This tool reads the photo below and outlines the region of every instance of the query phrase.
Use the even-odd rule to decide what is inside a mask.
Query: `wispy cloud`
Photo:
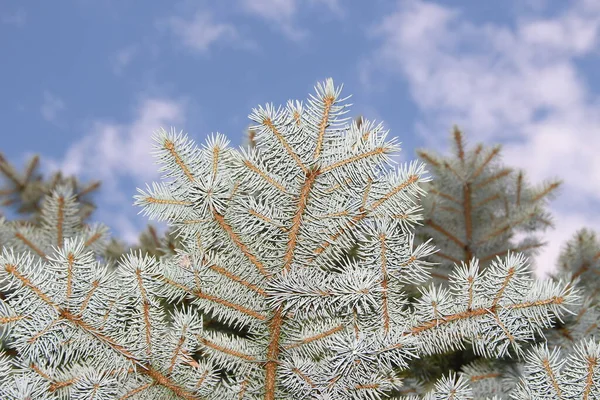
[[[0,20],[3,24],[12,25],[18,27],[24,26],[27,20],[27,15],[23,9],[20,8],[15,11],[11,13],[4,13],[0,16]]]
[[[121,75],[124,71],[130,64],[138,52],[138,47],[133,45],[122,48],[112,57],[111,64],[113,72],[117,75]]]
[[[544,236],[550,243],[536,260],[542,271],[552,270],[561,247],[583,225],[600,231],[600,218],[589,204],[600,201],[600,174],[588,173],[600,170],[600,160],[592,149],[600,149],[600,99],[589,92],[576,60],[598,51],[598,35],[600,24],[600,2],[589,0],[564,3],[568,8],[552,18],[518,16],[514,25],[476,24],[466,19],[460,10],[434,3],[414,0],[400,2],[396,11],[374,26],[375,36],[382,43],[372,58],[380,57],[389,72],[402,74],[408,82],[413,99],[424,116],[417,123],[416,128],[428,147],[445,150],[449,128],[455,123],[462,127],[471,142],[504,143],[503,158],[508,165],[524,169],[533,183],[558,176],[564,179],[563,196],[551,204],[557,228]],[[374,79],[375,66],[367,64],[371,74],[368,78]]]
[[[91,130],[78,141],[72,144],[67,151],[63,160],[58,167],[66,173],[81,176],[93,176],[110,182],[122,177],[134,178],[137,182],[155,178],[156,174],[151,155],[152,142],[151,137],[154,131],[163,126],[180,125],[184,120],[185,102],[162,98],[149,98],[142,101],[136,111],[134,119],[129,123],[122,124],[108,121],[100,120],[93,121]]]
[[[341,5],[341,4],[340,0],[311,0],[311,3],[322,4],[329,8],[330,11],[341,17],[345,14],[345,12]]]
[[[145,98],[140,103],[131,122],[119,123],[103,120],[96,120],[91,123],[91,128],[82,138],[71,145],[61,160],[46,160],[50,170],[60,170],[66,175],[73,175],[85,179],[102,180],[101,202],[106,206],[99,210],[97,218],[102,221],[113,221],[113,227],[117,229],[117,235],[132,244],[139,234],[140,227],[136,227],[131,207],[133,193],[124,193],[119,186],[124,179],[136,182],[138,186],[157,179],[158,175],[151,152],[153,142],[151,138],[154,131],[161,127],[179,126],[183,125],[186,101],[161,98]]]
[[[243,7],[249,12],[254,13],[266,19],[275,20],[291,20],[296,12],[297,10],[297,5],[295,0],[259,0],[255,1],[249,0],[242,0]]]
[[[184,45],[200,53],[206,53],[210,47],[221,41],[248,45],[247,41],[241,39],[234,25],[215,21],[211,13],[203,10],[198,10],[191,19],[188,19],[177,16],[173,16],[163,21],[159,22],[159,27],[165,26],[176,36],[182,41]]]
[[[306,2],[300,2],[297,0],[240,0],[241,7],[248,13],[255,15],[272,23],[289,39],[295,41],[301,41],[308,37],[308,31],[297,26],[295,19],[299,11],[300,6],[305,6]],[[339,0],[310,0],[308,5],[321,7],[324,6],[331,12],[339,16],[343,16],[343,10],[340,4]]]
[[[41,113],[44,119],[50,122],[56,122],[58,114],[65,109],[65,105],[63,100],[58,97],[47,91],[44,91],[43,96],[43,102],[40,108]]]
[[[289,38],[296,41],[301,40],[306,37],[307,32],[293,25],[293,18],[297,11],[297,5],[295,0],[242,0],[241,5],[246,12],[256,15],[273,23]]]

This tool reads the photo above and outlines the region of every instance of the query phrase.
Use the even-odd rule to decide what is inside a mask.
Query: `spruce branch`
[[[74,195],[81,205],[80,210],[80,216],[82,220],[87,219],[96,207],[89,196],[100,187],[100,182],[95,180],[83,186],[75,177],[64,177],[60,171],[49,177],[44,177],[39,171],[40,160],[38,155],[33,156],[27,164],[24,171],[20,173],[0,152],[0,175],[4,184],[0,188],[0,205],[13,208],[18,214],[29,215],[31,222],[35,222],[42,207],[42,201],[44,197],[60,186],[70,185],[73,189]]]
[[[391,170],[389,156],[400,149],[395,139],[388,140],[382,125],[366,121],[344,125],[346,109],[339,91],[330,80],[318,85],[307,105],[290,101],[284,110],[270,105],[252,110],[255,147],[238,151],[229,148],[223,136],[212,137],[204,147],[197,147],[182,133],[158,131],[155,151],[167,182],[156,184],[137,195],[137,202],[151,218],[169,221],[182,239],[183,253],[165,261],[166,294],[170,299],[191,298],[194,306],[208,310],[219,320],[244,328],[245,335],[224,335],[213,331],[199,334],[201,353],[223,367],[234,382],[247,382],[229,395],[268,398],[382,398],[401,386],[395,371],[407,368],[409,359],[458,347],[470,340],[481,355],[500,357],[554,321],[577,297],[575,291],[560,283],[535,284],[528,280],[524,258],[510,254],[475,283],[472,293],[457,276],[456,294],[433,288],[425,289],[420,303],[410,304],[402,290],[404,283],[427,281],[429,264],[424,259],[435,251],[427,242],[413,250],[411,227],[421,219],[419,203],[425,181],[423,164],[413,163]],[[188,257],[197,268],[181,271],[181,257]],[[464,264],[460,272],[469,279],[478,268],[474,263],[469,270]],[[351,248],[356,247],[356,258],[346,258]]]
[[[421,242],[432,238],[440,250],[431,257],[440,264],[432,270],[432,275],[440,282],[445,281],[452,266],[463,261],[468,263],[475,256],[484,268],[496,257],[505,254],[507,250],[524,253],[530,258],[536,255],[543,244],[534,234],[552,226],[551,217],[545,209],[546,203],[554,197],[561,183],[558,179],[536,187],[527,184],[524,172],[505,167],[499,161],[501,146],[497,145],[487,148],[480,144],[468,151],[463,133],[454,126],[451,143],[454,153],[449,157],[442,157],[433,152],[423,149],[417,151],[418,156],[431,167],[435,179],[424,188],[433,195],[423,198],[424,224],[416,228],[417,237]],[[512,242],[512,237],[518,232],[526,235],[519,243]]]
[[[0,316],[13,357],[0,356],[0,371],[6,383],[0,388],[1,398],[32,396],[51,399],[118,398],[147,399],[386,399],[406,392],[423,399],[473,399],[475,393],[467,374],[451,373],[426,386],[406,378],[412,360],[471,346],[477,354],[491,359],[522,354],[524,345],[571,310],[580,297],[574,284],[561,281],[533,281],[525,256],[509,250],[483,268],[476,257],[451,267],[447,287],[433,284],[420,288],[420,297],[409,297],[407,289],[430,280],[431,257],[436,251],[428,239],[415,245],[414,229],[423,219],[421,204],[428,181],[424,163],[414,161],[396,168],[391,161],[400,144],[379,124],[363,120],[348,123],[348,106],[331,79],[317,85],[316,92],[306,103],[289,101],[285,108],[256,107],[250,115],[256,135],[254,148],[232,150],[223,134],[211,135],[203,146],[198,146],[184,134],[160,129],[155,135],[154,151],[163,180],[139,191],[135,201],[149,217],[169,223],[181,246],[156,258],[139,252],[122,256],[116,268],[97,256],[74,216],[78,204],[67,191],[56,191],[48,204],[44,238],[36,238],[40,254],[7,230],[11,245],[0,255],[0,283],[10,295],[0,301]],[[589,385],[566,390],[594,393],[597,377],[580,355],[562,372],[565,377],[586,371]],[[204,326],[201,316],[207,314],[229,331]],[[483,172],[484,160],[477,173],[488,188],[498,180]],[[524,376],[523,390],[538,390],[526,380],[536,373],[533,357],[531,374]],[[589,357],[596,350],[591,341],[580,353]],[[459,162],[446,169],[456,176]]]
[[[517,390],[511,395],[512,399],[518,400],[547,398],[552,399],[577,399],[588,400],[600,397],[600,344],[593,338],[580,341],[575,347],[575,351],[571,353],[565,358],[561,357],[561,352],[557,347],[550,351],[545,344],[536,346],[528,355],[525,373]]]

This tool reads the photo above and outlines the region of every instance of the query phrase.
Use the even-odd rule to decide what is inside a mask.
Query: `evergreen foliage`
[[[0,399],[17,399],[387,399],[559,398],[572,399],[600,397],[599,347],[593,338],[577,344],[566,362],[544,347],[528,354],[518,383],[499,393],[493,381],[487,391],[471,377],[485,370],[485,364],[471,365],[471,373],[451,373],[425,388],[415,379],[401,379],[413,360],[470,346],[475,354],[492,360],[509,356],[523,357],[525,346],[579,304],[576,280],[533,280],[525,255],[510,251],[482,266],[476,257],[451,268],[446,286],[430,283],[431,256],[437,251],[428,241],[415,246],[414,228],[423,218],[420,202],[429,181],[423,163],[413,162],[393,169],[390,156],[400,149],[395,139],[389,139],[382,125],[363,120],[346,124],[347,103],[328,79],[306,103],[290,101],[284,109],[269,105],[254,109],[250,117],[255,123],[254,147],[238,150],[230,148],[225,137],[217,133],[200,148],[183,134],[161,130],[155,136],[155,152],[164,181],[139,192],[136,201],[151,218],[170,222],[181,248],[158,257],[131,251],[115,267],[98,254],[102,248],[89,245],[89,230],[75,217],[78,205],[70,188],[57,187],[43,205],[43,233],[31,233],[32,243],[43,252],[11,242],[0,255],[0,289],[10,294],[0,301],[0,320],[12,358],[0,353]],[[229,333],[202,325],[204,312],[229,329]],[[419,296],[407,296],[405,288],[419,285]],[[0,229],[15,229],[5,222]]]
[[[543,244],[534,234],[553,226],[550,213],[545,208],[547,201],[554,197],[561,182],[556,180],[534,187],[527,184],[524,170],[516,172],[500,163],[500,144],[487,149],[480,143],[472,150],[468,151],[462,132],[454,126],[452,138],[453,155],[444,158],[431,151],[420,149],[416,153],[432,170],[433,179],[425,188],[428,194],[422,200],[424,218],[423,225],[416,228],[418,242],[432,239],[439,251],[432,255],[432,260],[437,263],[432,272],[433,276],[443,281],[455,264],[477,258],[483,268],[508,250],[522,253],[529,258],[536,256]],[[512,238],[518,234],[526,234],[519,243],[513,243]]]
[[[516,173],[498,163],[501,146],[495,146],[488,149],[479,143],[473,151],[467,151],[462,131],[455,127],[452,136],[454,155],[444,158],[421,148],[417,153],[421,159],[433,166],[433,181],[427,184],[426,192],[434,194],[421,199],[424,206],[424,224],[416,228],[417,243],[432,239],[440,250],[431,256],[431,260],[439,263],[432,274],[436,282],[447,282],[447,273],[454,263],[465,262],[476,256],[485,268],[492,258],[507,250],[518,251],[530,257],[535,256],[543,245],[533,234],[552,226],[550,215],[544,208],[546,201],[552,198],[560,184],[557,180],[546,183],[537,188],[526,186],[523,170]],[[570,243],[560,257],[560,276],[564,281],[573,283],[584,272],[595,277],[587,277],[582,303],[571,307],[565,322],[559,321],[558,326],[544,332],[553,351],[561,351],[571,354],[582,340],[590,336],[598,337],[597,290],[599,267],[594,267],[594,259],[600,247],[592,242],[596,239],[588,230],[577,233],[576,243]],[[424,380],[434,379],[449,369],[459,371],[473,381],[477,393],[507,393],[514,389],[523,370],[522,360],[511,358],[492,362],[479,359],[468,349],[421,359],[411,365],[411,373]],[[530,342],[538,344],[530,350],[537,353],[544,347],[541,336]],[[511,238],[518,233],[526,234],[519,244],[514,244]]]
[[[92,196],[97,193],[101,183],[97,180],[83,186],[75,176],[66,177],[59,171],[48,177],[39,172],[40,158],[36,155],[32,157],[21,172],[0,153],[0,177],[2,177],[2,186],[0,186],[0,205],[10,213],[20,217],[18,221],[12,221],[12,225],[21,225],[34,230],[43,223],[42,206],[45,196],[52,196],[56,188],[70,188],[78,205],[78,212],[80,223],[85,225],[91,218],[96,206]],[[140,250],[144,253],[160,256],[167,253],[173,253],[178,241],[170,230],[160,237],[154,226],[148,225],[144,231],[140,234],[139,243],[131,248],[114,237],[105,248],[105,257],[115,260],[130,250]],[[0,240],[0,246],[8,246],[10,242],[5,243]],[[0,217],[3,212],[0,208]]]
[[[64,177],[60,171],[46,179],[39,171],[39,156],[33,156],[27,164],[24,171],[20,173],[0,152],[0,174],[2,185],[0,189],[0,205],[4,207],[11,206],[19,215],[26,216],[34,222],[38,221],[42,201],[46,195],[50,195],[54,189],[67,185],[71,186],[80,205],[79,211],[81,220],[87,219],[96,207],[90,196],[100,187],[100,182],[94,181],[84,186],[74,177]]]
[[[535,256],[543,244],[533,234],[552,225],[550,215],[544,208],[546,201],[554,195],[561,182],[554,181],[535,189],[526,184],[524,171],[515,172],[500,163],[501,147],[497,145],[488,149],[479,143],[474,150],[468,150],[463,133],[455,126],[450,139],[454,151],[449,157],[443,157],[431,151],[420,149],[416,153],[432,170],[433,180],[424,186],[428,194],[419,200],[423,207],[424,224],[415,227],[416,245],[432,240],[439,250],[430,256],[430,261],[435,263],[431,273],[434,282],[446,287],[448,283],[448,275],[457,263],[469,263],[474,257],[479,260],[481,268],[485,269],[496,257],[510,251],[520,252],[529,258]],[[472,375],[477,371],[490,369],[488,376],[505,382],[497,389],[506,391],[506,379],[501,377],[514,375],[512,363],[517,359],[511,358],[492,364],[479,359],[469,347],[448,353],[421,358],[411,363],[410,374],[425,382],[436,380],[448,370],[459,371]],[[512,237],[520,233],[526,233],[525,238],[518,244],[513,244]]]

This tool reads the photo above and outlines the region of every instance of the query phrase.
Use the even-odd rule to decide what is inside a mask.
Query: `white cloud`
[[[295,0],[243,0],[242,3],[243,7],[249,12],[257,14],[266,19],[275,20],[291,20],[297,10],[297,5]]]
[[[50,122],[55,122],[60,111],[65,110],[65,105],[63,100],[47,91],[44,91],[43,96],[43,101],[42,105],[40,109],[42,115],[44,119]]]
[[[131,207],[133,193],[123,193],[118,186],[123,179],[128,179],[136,183],[137,187],[143,187],[145,183],[158,180],[157,167],[151,154],[153,132],[162,127],[168,129],[172,126],[181,126],[184,122],[185,102],[161,98],[148,98],[141,101],[133,120],[127,123],[118,123],[102,120],[93,121],[88,132],[68,148],[62,160],[45,160],[50,170],[60,170],[66,175],[74,175],[83,180],[99,180],[103,183],[99,195],[104,207],[100,208],[95,218],[107,223],[117,230],[116,236],[133,244],[136,240],[140,230],[134,221],[136,210]]]
[[[343,16],[344,15],[344,11],[339,0],[311,0],[311,3],[320,3],[328,7],[330,11],[334,13],[339,16]]]
[[[294,20],[299,11],[299,7],[302,3],[297,0],[240,0],[242,8],[248,13],[258,16],[272,23],[289,39],[296,41],[301,41],[308,36],[308,31],[295,26]],[[312,0],[309,2],[311,6],[325,6],[331,12],[339,17],[343,15],[343,10],[340,5],[339,0]]]
[[[115,181],[121,177],[129,177],[139,181],[149,181],[157,176],[151,154],[152,142],[151,138],[153,133],[162,126],[167,128],[173,125],[183,124],[185,104],[180,101],[158,98],[149,98],[142,101],[136,112],[136,116],[130,123],[122,124],[107,121],[99,120],[93,122],[91,131],[69,147],[63,160],[58,167],[66,174],[73,174],[79,176],[88,176],[110,182]]]
[[[519,7],[523,7],[526,9],[531,9],[531,10],[539,12],[544,10],[548,5],[549,0],[522,0],[521,2],[517,3]]]
[[[141,231],[139,227],[134,224],[128,214],[135,210],[132,206],[128,213],[108,212],[103,212],[102,217],[102,221],[113,221],[114,228],[118,233],[118,238],[126,243],[130,245],[138,244]],[[158,233],[161,234],[164,230],[164,223],[161,223],[159,227],[154,221],[153,226],[158,229]]]
[[[294,26],[293,19],[297,11],[297,7],[296,0],[241,0],[241,5],[248,13],[256,15],[275,24],[288,38],[296,41],[300,41],[306,37],[307,32]]]
[[[174,16],[167,19],[164,23],[172,32],[182,40],[185,45],[196,51],[203,53],[207,51],[215,43],[219,41],[235,41],[244,42],[240,37],[235,27],[231,24],[215,22],[211,14],[205,11],[197,11],[191,20],[187,20],[183,18]]]
[[[111,63],[113,72],[117,75],[121,75],[125,69],[132,61],[138,51],[137,47],[132,45],[121,49],[112,57]]]
[[[374,79],[375,68],[383,68],[393,73],[400,73],[407,79],[412,97],[424,117],[416,122],[416,128],[428,147],[446,152],[449,128],[455,123],[463,128],[470,142],[503,143],[503,158],[506,165],[524,169],[533,184],[555,177],[564,179],[561,196],[551,204],[557,228],[544,236],[550,245],[535,259],[543,272],[553,269],[560,250],[577,229],[586,226],[600,232],[600,218],[589,204],[600,201],[600,160],[597,155],[600,148],[600,97],[588,89],[578,59],[598,52],[600,21],[600,2],[592,0],[563,3],[569,8],[552,18],[520,17],[512,25],[476,24],[466,19],[460,10],[445,7],[435,3],[414,0],[399,2],[397,10],[374,26],[375,36],[382,44],[370,58],[381,61],[378,67],[372,61],[364,64],[371,74],[362,80]]]
[[[25,25],[27,19],[25,11],[23,9],[19,9],[15,11],[16,12],[3,14],[0,18],[0,20],[3,24],[12,25],[17,27],[21,27]]]

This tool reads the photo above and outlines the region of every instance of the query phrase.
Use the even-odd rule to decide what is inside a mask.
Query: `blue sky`
[[[31,154],[40,153],[47,171],[58,168],[86,179],[99,178],[103,181],[96,218],[110,226],[115,235],[132,241],[147,221],[131,204],[135,189],[158,178],[149,152],[152,132],[162,126],[180,128],[201,143],[211,131],[225,133],[234,145],[241,144],[251,108],[269,102],[282,105],[288,99],[305,99],[317,82],[333,76],[335,84],[344,84],[344,94],[352,94],[352,114],[382,121],[402,143],[402,161],[415,159],[415,148],[426,147],[447,153],[451,126],[456,123],[464,130],[469,143],[503,144],[503,160],[510,167],[524,168],[533,184],[559,177],[565,181],[560,197],[551,204],[557,228],[544,235],[550,246],[536,259],[543,270],[551,270],[561,247],[579,228],[588,227],[600,232],[600,85],[598,74],[600,49],[600,2],[592,0],[433,1],[250,0],[190,1],[69,0],[50,2],[1,1],[0,8],[0,81],[3,130],[0,150],[20,166]]]

